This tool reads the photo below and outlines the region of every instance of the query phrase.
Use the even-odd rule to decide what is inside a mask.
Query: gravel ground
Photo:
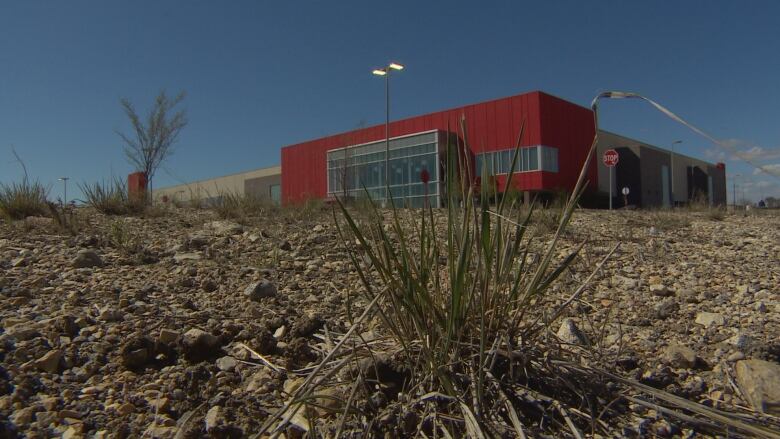
[[[179,430],[187,436],[242,437],[251,435],[301,381],[292,371],[310,366],[322,358],[324,330],[341,334],[348,328],[347,310],[351,294],[363,288],[340,244],[329,212],[251,218],[240,223],[219,220],[212,211],[169,210],[154,218],[107,217],[82,209],[79,232],[75,237],[56,232],[49,220],[38,217],[0,227],[0,437],[174,437]],[[718,217],[704,212],[579,211],[561,246],[561,258],[582,241],[587,241],[578,260],[555,289],[560,304],[619,240],[621,245],[562,323],[557,336],[607,354],[621,375],[727,412],[740,406],[780,416],[780,212]],[[656,411],[630,405],[631,413],[614,426],[615,435],[691,436],[695,428]],[[411,435],[407,415],[378,422],[376,435]],[[250,348],[280,369],[275,371],[261,365]],[[540,223],[541,240],[549,239]]]

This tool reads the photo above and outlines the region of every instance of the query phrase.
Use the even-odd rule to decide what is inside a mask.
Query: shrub
[[[266,199],[249,194],[242,194],[235,192],[226,191],[221,193],[213,202],[213,208],[222,219],[243,219],[249,216],[255,216],[261,214],[266,211],[271,207],[271,203]]]
[[[506,197],[493,208],[489,203],[491,189],[484,184],[478,197],[474,188],[456,188],[454,182],[455,158],[449,153],[448,166],[446,219],[440,219],[432,208],[400,211],[393,206],[384,212],[372,203],[367,219],[357,220],[349,207],[337,200],[340,216],[334,208],[334,219],[344,245],[363,284],[364,299],[371,304],[358,322],[375,306],[385,328],[400,349],[399,364],[406,364],[410,374],[403,386],[420,395],[438,395],[439,401],[449,401],[436,407],[445,417],[456,416],[467,420],[455,434],[481,437],[480,425],[488,425],[496,407],[505,403],[514,411],[501,388],[501,379],[514,380],[512,370],[527,368],[530,364],[511,366],[515,342],[523,343],[523,352],[534,353],[543,342],[544,325],[540,321],[555,322],[566,305],[539,309],[557,278],[575,259],[579,248],[555,265],[552,258],[559,253],[558,242],[570,219],[582,187],[583,177],[558,218],[556,231],[550,244],[543,244],[527,234],[533,211]],[[313,394],[304,395],[307,384],[317,382],[314,371],[297,393],[300,408]],[[527,257],[531,246],[540,252],[534,263]],[[329,364],[327,356],[320,365]]]
[[[142,247],[138,238],[132,233],[130,231],[127,224],[121,220],[112,222],[108,231],[107,236],[108,243],[122,254],[126,256],[132,256],[141,251]]]
[[[100,212],[109,215],[136,215],[142,213],[146,206],[146,200],[144,196],[130,196],[128,192],[126,184],[120,179],[114,179],[113,182],[105,183],[97,182],[93,184],[82,184],[80,187],[86,198],[86,203]]]
[[[47,201],[48,212],[50,217],[53,219],[54,223],[60,231],[65,232],[73,236],[74,236],[78,233],[79,227],[76,212],[74,207],[66,205],[62,205],[50,202]]]
[[[0,214],[5,217],[12,220],[17,220],[32,216],[44,216],[47,212],[47,189],[40,183],[36,181],[32,182],[25,178],[20,183],[0,184]]]

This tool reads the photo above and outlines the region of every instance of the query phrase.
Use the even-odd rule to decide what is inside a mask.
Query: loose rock
[[[276,286],[268,280],[264,280],[257,282],[253,283],[246,287],[244,291],[244,295],[251,300],[258,302],[264,299],[276,296],[277,292]]]
[[[81,268],[102,267],[104,263],[100,256],[93,250],[88,249],[84,249],[79,251],[74,259],[72,260],[71,265],[75,268]]]
[[[762,360],[754,360],[748,360],[738,361],[735,366],[736,377],[736,381],[739,387],[753,408],[761,412],[770,414],[776,416],[780,415],[780,364]]]

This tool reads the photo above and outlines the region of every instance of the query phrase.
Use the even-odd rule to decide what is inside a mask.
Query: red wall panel
[[[540,101],[541,129],[542,144],[558,148],[559,173],[544,173],[543,185],[546,190],[571,190],[576,183],[595,134],[595,125],[592,111],[588,109],[550,95],[543,94]],[[597,162],[592,158],[586,176],[590,188],[595,188],[597,184]]]
[[[573,185],[576,180],[584,153],[590,145],[594,133],[592,113],[585,108],[537,91],[529,93],[451,109],[392,122],[390,126],[390,137],[394,137],[432,130],[450,130],[462,138],[460,119],[465,116],[468,143],[472,152],[493,151],[511,148],[515,146],[521,123],[525,120],[525,132],[521,141],[522,146],[542,144],[559,148],[559,173],[537,172],[519,174],[513,179],[520,189],[541,190],[563,189]],[[331,149],[385,139],[385,125],[378,125],[358,130],[339,134],[284,147],[281,152],[282,176],[282,195],[284,203],[299,202],[311,197],[324,198],[327,191],[326,152]],[[594,182],[596,168],[594,163],[593,170]]]

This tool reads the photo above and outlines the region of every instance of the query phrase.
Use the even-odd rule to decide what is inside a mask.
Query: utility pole
[[[69,177],[61,177],[57,180],[63,181],[64,188],[63,199],[63,206],[65,206],[68,204],[67,193],[67,182],[69,179]]]
[[[384,76],[386,85],[386,117],[385,132],[386,136],[384,181],[385,185],[385,205],[390,200],[389,177],[389,120],[390,102],[389,81],[391,69],[399,71],[405,67],[399,63],[391,62],[385,68],[373,70],[372,74],[379,76]]]

